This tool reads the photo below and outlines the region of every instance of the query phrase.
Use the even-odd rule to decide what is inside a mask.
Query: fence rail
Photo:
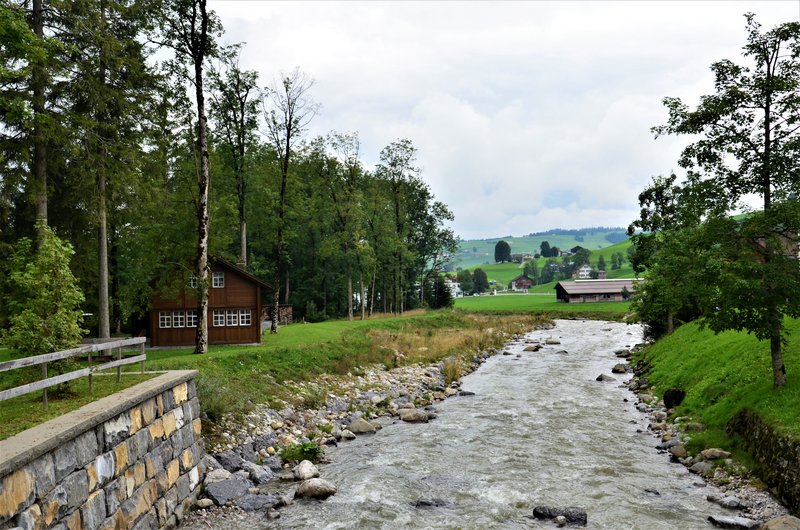
[[[0,363],[0,372],[31,366],[42,365],[43,380],[38,381],[6,390],[0,391],[0,401],[2,401],[39,390],[43,390],[43,402],[46,409],[48,403],[47,388],[69,381],[88,376],[90,392],[92,388],[92,376],[96,372],[113,368],[117,368],[117,381],[121,382],[121,366],[140,363],[140,373],[144,373],[144,362],[146,358],[144,337],[132,338],[82,346],[67,350],[24,358]],[[89,367],[52,377],[48,377],[48,363],[73,357],[81,355],[88,355]],[[92,366],[92,354],[99,352],[111,352],[116,349],[116,360]],[[123,357],[122,347],[139,346],[140,355]]]

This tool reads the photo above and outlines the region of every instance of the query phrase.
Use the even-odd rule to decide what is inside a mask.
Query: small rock
[[[201,509],[208,508],[214,505],[214,503],[211,499],[205,498],[204,499],[200,499],[195,502],[196,507]]]
[[[554,521],[557,526],[558,527],[562,527],[566,526],[567,522],[567,518],[562,515],[558,515],[554,520]]]
[[[208,472],[205,477],[204,482],[206,485],[210,484],[231,478],[231,473],[224,469],[215,469]]]
[[[533,509],[533,516],[537,519],[549,519],[551,520],[561,516],[565,518],[567,523],[572,524],[585,526],[587,523],[587,515],[586,511],[576,507],[556,507],[538,506]]]
[[[459,396],[474,396],[475,394],[475,392],[461,390],[458,393]]]
[[[685,431],[689,432],[693,431],[697,432],[706,430],[704,424],[696,422],[690,422],[692,423],[688,423],[685,427]]]
[[[238,499],[234,503],[236,506],[246,512],[252,512],[273,507],[278,502],[277,497],[273,495],[253,494],[247,494]]]
[[[430,416],[426,412],[415,409],[400,409],[399,412],[400,420],[411,423],[424,423],[428,422]]]
[[[559,340],[555,339],[547,339],[545,342],[545,344],[550,345],[560,345],[561,343]]]
[[[341,439],[346,440],[351,440],[356,438],[356,435],[348,429],[345,429],[341,431]]]
[[[528,346],[523,349],[523,351],[535,352],[540,350],[541,348],[541,346],[537,344],[538,345]]]
[[[714,495],[708,495],[707,500],[728,509],[740,509],[746,507],[738,497],[732,496],[721,497]]]
[[[717,448],[709,448],[700,452],[701,456],[707,460],[724,459],[730,457],[730,453],[721,449]]]
[[[232,500],[237,499],[248,493],[251,484],[249,480],[245,480],[238,478],[233,478],[221,481],[210,484],[205,488],[205,495],[217,505],[221,506]]]
[[[305,459],[292,469],[294,479],[302,481],[317,477],[320,475],[318,468],[311,462]]]
[[[796,530],[800,529],[800,519],[796,517],[788,515],[777,517],[769,520],[760,527],[760,530]]]
[[[429,499],[420,499],[410,504],[414,507],[418,508],[441,507],[450,505],[450,503],[445,500],[438,498],[433,498]]]
[[[318,478],[311,478],[311,479],[304,481],[300,484],[295,492],[295,497],[325,499],[337,492],[336,487],[328,481]]]
[[[605,382],[612,382],[616,381],[616,378],[606,374],[600,374],[596,379],[596,381]]]
[[[702,475],[706,475],[708,473],[713,469],[713,465],[709,462],[705,461],[699,461],[694,463],[693,463],[689,470],[691,472]]]
[[[714,515],[708,517],[708,519],[713,525],[724,528],[740,528],[749,529],[756,528],[760,525],[757,521],[743,517],[712,516]]]
[[[618,363],[617,365],[616,363],[612,369],[612,373],[621,374],[622,374],[626,373],[627,369],[627,365],[626,364]]]
[[[688,453],[685,447],[681,444],[677,444],[669,448],[669,453],[673,456],[678,459],[683,459],[687,457]]]

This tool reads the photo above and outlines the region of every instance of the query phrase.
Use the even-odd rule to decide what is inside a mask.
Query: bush
[[[289,447],[282,449],[279,454],[282,460],[287,463],[292,462],[299,462],[303,460],[308,460],[312,462],[318,462],[324,453],[324,448],[313,442],[308,442],[300,444],[294,444]]]

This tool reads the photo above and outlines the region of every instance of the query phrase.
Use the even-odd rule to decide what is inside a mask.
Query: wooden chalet
[[[559,281],[555,287],[557,300],[567,303],[583,303],[617,301],[624,301],[627,295],[633,294],[638,280],[630,279],[599,279],[591,280]]]
[[[209,275],[208,335],[210,344],[248,344],[261,342],[262,288],[272,289],[270,285],[236,265],[225,260],[216,258],[211,260]],[[151,297],[149,319],[149,334],[151,346],[189,346],[195,343],[197,319],[197,301],[193,291],[196,281],[193,277],[187,285],[179,289],[176,295],[168,295],[158,292]]]
[[[526,291],[535,284],[534,280],[523,274],[511,280],[511,286],[513,290],[519,290]]]

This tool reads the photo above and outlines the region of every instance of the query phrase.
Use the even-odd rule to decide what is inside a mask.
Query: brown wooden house
[[[262,288],[271,288],[267,283],[230,262],[216,258],[211,261],[209,280],[208,334],[210,344],[245,344],[261,342]],[[197,302],[193,291],[194,283],[193,278],[173,296],[157,292],[150,298],[149,333],[151,346],[189,346],[195,343],[197,319]]]
[[[516,291],[517,290],[526,291],[535,284],[534,280],[523,274],[511,280],[511,288]]]
[[[590,280],[560,281],[555,286],[557,301],[569,303],[580,303],[622,301],[634,293],[638,280],[630,279],[606,279],[602,280]]]

